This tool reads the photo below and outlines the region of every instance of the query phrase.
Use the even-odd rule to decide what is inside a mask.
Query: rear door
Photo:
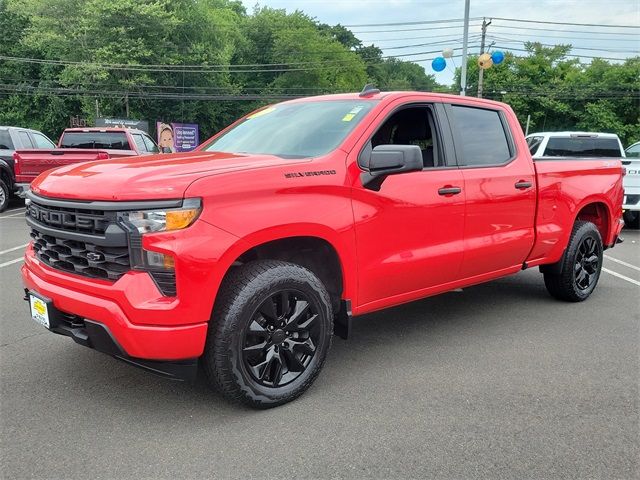
[[[449,129],[440,128],[447,118],[439,104],[413,103],[406,100],[390,104],[380,115],[382,120],[369,127],[363,138],[365,143],[355,148],[350,157],[359,156],[359,165],[364,164],[363,158],[377,145],[400,144],[420,145],[423,155],[423,171],[388,176],[377,191],[363,187],[358,175],[353,191],[353,202],[359,279],[358,292],[358,304],[364,311],[420,297],[427,293],[459,278],[462,255],[462,243],[464,219],[464,188],[462,174],[456,166]]]
[[[463,278],[469,278],[514,267],[523,263],[534,244],[534,227],[536,204],[535,172],[528,150],[518,151],[511,133],[511,129],[520,128],[515,117],[509,117],[503,110],[456,104],[447,106],[447,111],[454,134],[457,160],[464,180],[466,199],[464,238],[464,255],[461,268]]]

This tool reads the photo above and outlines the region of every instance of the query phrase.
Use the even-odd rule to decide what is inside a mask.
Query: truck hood
[[[182,198],[187,188],[192,182],[205,176],[241,170],[270,167],[286,164],[294,164],[304,160],[285,159],[269,155],[253,155],[198,151],[178,154],[162,154],[146,156],[95,161],[65,166],[43,173],[31,184],[31,189],[34,193],[47,197],[86,200],[122,201]]]

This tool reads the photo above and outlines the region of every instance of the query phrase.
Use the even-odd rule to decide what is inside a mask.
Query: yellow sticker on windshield
[[[355,114],[353,113],[347,113],[342,119],[343,122],[350,122],[355,116]]]
[[[270,113],[276,110],[276,108],[274,107],[269,107],[252,114],[246,117],[247,119],[251,119],[259,117]]]

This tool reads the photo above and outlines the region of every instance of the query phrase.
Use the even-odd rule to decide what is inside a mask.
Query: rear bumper
[[[150,277],[145,272],[132,272],[126,282],[122,282],[119,289],[115,284],[102,284],[61,273],[45,265],[34,256],[33,249],[28,247],[25,257],[25,263],[22,267],[22,276],[25,287],[42,297],[52,299],[52,304],[61,314],[79,318],[85,323],[85,332],[76,332],[63,328],[56,332],[72,337],[78,343],[95,348],[133,363],[132,359],[160,361],[191,360],[201,356],[204,349],[208,323],[204,322],[173,325],[158,325],[134,323],[133,319],[145,317],[147,321],[157,313],[158,317],[166,317],[174,313],[174,322],[189,322],[179,301],[162,298]],[[96,348],[90,332],[105,329],[115,345],[115,349]],[[88,335],[88,344],[81,341],[84,334]]]

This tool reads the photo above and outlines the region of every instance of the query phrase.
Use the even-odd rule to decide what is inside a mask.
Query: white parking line
[[[23,261],[23,258],[19,258],[17,259],[16,259],[6,262],[0,264],[0,268],[2,268],[19,262]]]
[[[27,244],[29,243],[22,245],[5,250],[1,251],[0,250],[0,255],[19,250],[24,248],[29,245]]]
[[[605,258],[612,261],[620,264],[638,271],[640,271],[640,267],[631,264],[615,258],[611,257],[607,255],[604,255]]]
[[[24,216],[25,212],[23,211],[21,212],[20,212],[9,215],[0,216],[0,219],[10,218],[13,217]]]
[[[635,280],[628,277],[606,268],[602,268],[602,272],[603,271],[612,275],[619,278],[629,282],[635,285],[640,286],[640,281]]]

